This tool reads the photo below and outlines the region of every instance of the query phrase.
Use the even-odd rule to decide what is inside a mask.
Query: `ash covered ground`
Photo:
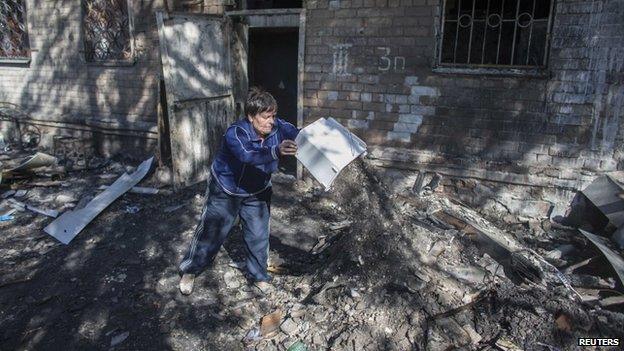
[[[234,229],[211,269],[198,277],[192,296],[179,294],[177,266],[196,226],[204,199],[205,182],[174,194],[167,186],[155,195],[126,193],[102,213],[67,246],[41,231],[53,219],[28,211],[15,212],[15,219],[0,224],[0,350],[42,350],[152,350],[285,350],[300,340],[311,350],[575,350],[578,337],[624,337],[624,314],[617,308],[602,308],[594,301],[579,301],[585,290],[597,287],[618,296],[620,287],[604,260],[596,259],[582,274],[564,267],[600,253],[581,239],[576,231],[558,226],[503,222],[495,216],[483,216],[440,192],[391,194],[385,187],[383,172],[358,159],[341,174],[330,192],[322,192],[312,180],[298,181],[281,175],[275,178],[272,211],[271,267],[274,272],[274,290],[263,296],[249,285],[240,266],[244,254],[240,227]],[[128,169],[123,163],[113,162],[94,170],[71,173],[56,185],[33,186],[33,179],[12,185],[29,190],[20,200],[34,205],[58,209],[83,203]],[[456,217],[502,235],[517,251],[513,255],[440,217],[438,213],[453,213]],[[535,258],[563,244],[576,244],[575,256],[566,261],[554,259],[536,263]],[[279,315],[273,334],[252,339],[249,334],[261,326],[261,317],[273,313]],[[140,186],[159,186],[153,173]],[[552,269],[555,265],[563,272],[559,277]]]

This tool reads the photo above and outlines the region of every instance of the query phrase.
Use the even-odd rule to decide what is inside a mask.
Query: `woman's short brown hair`
[[[259,87],[252,87],[249,92],[245,104],[244,111],[246,116],[254,116],[261,113],[269,111],[273,111],[277,112],[277,105],[276,101],[272,95],[268,92]]]

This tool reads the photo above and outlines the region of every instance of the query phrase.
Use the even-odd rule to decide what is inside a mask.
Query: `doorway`
[[[250,28],[249,35],[248,78],[249,86],[261,86],[275,97],[278,105],[278,117],[297,126],[298,70],[298,55],[299,35],[298,28]],[[297,163],[295,157],[286,157],[281,159],[279,167],[282,172],[293,175],[297,173]]]

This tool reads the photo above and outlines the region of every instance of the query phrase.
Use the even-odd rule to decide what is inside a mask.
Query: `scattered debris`
[[[82,209],[66,212],[60,217],[45,228],[44,231],[56,238],[63,243],[67,244],[90,222],[102,211],[120,196],[134,186],[144,178],[152,165],[153,157],[140,164],[134,173],[130,174],[125,173],[106,190],[97,196],[86,206]]]
[[[7,199],[7,198],[12,196],[17,192],[14,190],[10,190],[3,192],[3,194],[1,196],[2,199]]]
[[[133,193],[142,194],[147,194],[151,195],[158,194],[160,189],[148,187],[135,187],[137,186],[130,188],[129,192]],[[102,185],[97,189],[101,190],[105,190],[109,188],[109,186],[103,185]]]
[[[562,257],[567,255],[571,253],[575,250],[575,246],[570,244],[565,244],[567,245],[561,245],[545,254],[544,256],[545,258],[556,259],[561,259]]]
[[[257,327],[253,327],[255,328],[250,329],[245,335],[242,341],[246,344],[252,343],[258,341],[262,339],[262,334],[259,328]]]
[[[608,174],[595,179],[592,183],[583,190],[582,194],[586,196],[609,220],[611,224],[618,228],[624,225],[624,200],[617,195],[624,193],[624,188]]]
[[[260,331],[263,338],[269,338],[275,336],[278,330],[282,320],[283,314],[281,310],[277,310],[270,314],[263,316],[260,323]]]
[[[120,344],[123,342],[129,337],[130,333],[126,331],[126,332],[121,333],[116,335],[112,337],[110,345],[112,347]]]
[[[0,222],[2,222],[9,221],[14,219],[14,216],[10,215],[0,215]]]
[[[296,334],[299,330],[299,326],[297,324],[292,318],[288,318],[281,323],[280,328],[281,331],[288,335],[292,335]]]
[[[593,243],[604,255],[615,270],[621,282],[624,283],[624,259],[619,255],[615,252],[606,246],[604,239],[581,229],[578,230]]]
[[[16,191],[14,195],[12,195],[16,198],[20,198],[25,196],[28,192],[28,191],[23,189],[21,190]]]
[[[478,344],[483,338],[470,324],[466,324],[462,326],[463,330],[469,335],[471,342],[474,345]]]
[[[558,329],[569,333],[570,332],[572,331],[572,325],[569,317],[565,314],[561,314],[555,319],[555,323]]]
[[[348,220],[342,220],[344,221],[331,223],[329,225],[329,229],[332,231],[336,231],[344,229],[349,227],[352,225],[352,221]]]
[[[523,351],[525,350],[515,344],[511,341],[503,337],[496,340],[495,345],[499,348],[504,351]]]
[[[6,172],[16,173],[14,172],[28,171],[33,169],[42,167],[51,166],[57,163],[57,158],[53,156],[41,152],[37,152],[37,153],[16,167],[9,170]]]
[[[12,198],[8,200],[11,205],[12,206],[16,209],[21,211],[28,210],[54,218],[58,217],[59,213],[55,210],[43,209],[30,205],[24,203],[13,198]]]
[[[602,307],[607,307],[611,306],[624,304],[624,295],[620,295],[616,296],[613,296],[605,298],[600,300],[599,303]]]
[[[299,340],[300,341],[297,341],[290,346],[288,347],[287,351],[308,351],[308,349],[305,343],[304,342]]]
[[[138,213],[140,210],[141,209],[137,206],[128,205],[127,207],[126,205],[125,211],[126,213],[133,214]]]

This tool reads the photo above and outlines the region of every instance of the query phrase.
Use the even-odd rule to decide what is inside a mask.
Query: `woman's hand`
[[[297,144],[292,140],[291,140],[285,139],[287,140],[283,140],[279,146],[279,151],[280,155],[295,155],[297,151]]]

